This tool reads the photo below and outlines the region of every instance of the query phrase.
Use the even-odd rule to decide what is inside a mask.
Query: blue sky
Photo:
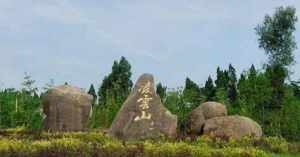
[[[0,0],[0,80],[0,87],[12,87],[19,88],[24,76],[24,72],[28,72],[37,82],[37,86],[43,87],[52,77],[57,85],[67,81],[74,85],[87,89],[92,82],[98,87],[104,76],[110,72],[112,61],[124,56],[132,63],[133,80],[143,73],[150,73],[154,74],[156,81],[160,81],[169,87],[176,87],[184,85],[184,81],[187,76],[202,86],[209,75],[215,76],[217,66],[227,68],[228,64],[232,63],[239,73],[249,68],[252,63],[260,68],[266,60],[264,53],[258,47],[254,27],[261,22],[266,14],[272,14],[277,6],[294,5],[298,11],[298,18],[300,11],[300,1],[296,0],[190,0],[183,1],[177,0],[72,0]],[[298,49],[295,53],[297,63],[291,68],[294,72],[292,79],[300,79],[300,54]],[[296,40],[300,43],[300,23],[297,24]]]

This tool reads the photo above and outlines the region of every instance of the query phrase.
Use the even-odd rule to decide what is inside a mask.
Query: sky
[[[125,56],[132,65],[133,82],[143,73],[150,73],[154,75],[156,82],[161,82],[171,88],[183,86],[186,76],[202,86],[209,75],[215,77],[216,69],[219,65],[223,69],[227,68],[230,63],[235,67],[238,73],[248,69],[253,64],[260,69],[267,59],[263,50],[259,49],[254,28],[263,21],[264,15],[273,13],[277,7],[292,5],[298,10],[297,16],[300,17],[300,0],[294,0],[178,0],[62,0],[0,0],[0,89],[9,87],[20,88],[25,72],[32,76],[38,87],[42,87],[53,78],[56,85],[66,82],[87,89],[92,82],[98,88],[103,78],[111,71],[111,67],[114,60],[119,60],[121,56]],[[296,80],[300,79],[300,48],[294,52],[297,63],[291,68],[294,73],[291,78]],[[295,37],[299,48],[300,38],[300,21],[296,27]]]

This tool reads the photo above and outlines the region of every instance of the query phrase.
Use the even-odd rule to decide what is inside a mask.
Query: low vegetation
[[[0,157],[59,157],[63,156],[74,157],[82,156],[87,157],[184,157],[260,157],[287,156],[296,157],[300,152],[300,145],[295,143],[288,143],[285,139],[276,137],[265,137],[259,140],[255,139],[246,138],[239,140],[231,140],[225,141],[217,139],[213,139],[206,137],[199,137],[195,139],[191,139],[187,138],[183,139],[174,139],[162,138],[158,140],[130,141],[122,141],[109,136],[99,130],[95,130],[84,132],[52,133],[40,131],[35,131],[23,129],[9,129],[0,131]]]

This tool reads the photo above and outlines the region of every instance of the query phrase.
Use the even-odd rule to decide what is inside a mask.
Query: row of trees
[[[296,47],[296,43],[293,34],[295,30],[295,24],[297,20],[295,7],[279,7],[273,16],[266,15],[262,24],[257,26],[255,30],[258,36],[259,47],[264,49],[269,61],[262,68],[258,69],[253,65],[246,70],[241,75],[237,76],[234,66],[230,64],[226,69],[217,68],[215,80],[209,76],[204,86],[200,86],[189,78],[186,78],[184,87],[174,89],[170,89],[158,82],[156,91],[161,98],[166,107],[174,114],[178,115],[179,125],[181,130],[186,130],[186,119],[188,114],[201,103],[207,101],[218,101],[226,104],[230,114],[238,114],[247,116],[255,120],[262,125],[266,135],[279,136],[283,136],[289,139],[300,140],[299,133],[300,135],[300,81],[292,81],[288,79],[290,73],[289,68],[294,62],[293,52]],[[90,128],[105,127],[109,127],[122,104],[131,91],[133,84],[131,78],[131,66],[124,56],[118,61],[114,61],[111,72],[103,79],[101,86],[97,90],[93,84],[89,88],[88,93],[94,97],[92,115],[89,122]],[[35,81],[25,74],[22,90],[8,89],[0,90],[0,127],[3,128],[22,126],[30,128],[40,128],[43,116],[41,111],[40,100],[41,96],[37,94],[37,88],[33,87]],[[55,85],[53,80],[45,86],[45,90]]]
[[[272,16],[266,15],[262,24],[258,25],[255,29],[258,38],[259,48],[263,48],[268,58],[268,60],[261,69],[257,69],[254,65],[237,77],[236,70],[230,63],[227,69],[216,68],[216,80],[209,76],[203,88],[189,78],[186,79],[184,88],[180,88],[173,90],[169,90],[159,82],[157,86],[157,92],[168,109],[178,116],[180,129],[185,129],[187,115],[202,102],[209,101],[220,101],[227,105],[230,114],[238,114],[250,117],[257,121],[263,126],[266,135],[283,136],[294,140],[300,132],[300,112],[299,81],[292,81],[288,78],[290,73],[289,68],[295,63],[293,53],[296,48],[296,43],[293,34],[296,29],[294,24],[297,22],[296,11],[294,7],[279,7]],[[101,125],[109,126],[120,106],[128,94],[132,86],[130,65],[123,56],[119,62],[115,61],[113,65],[112,71],[103,81],[98,94],[99,100],[99,104],[94,113],[95,121],[90,121],[93,127]],[[99,118],[104,120],[97,121]]]
[[[23,88],[20,90],[13,89],[11,88],[0,91],[0,128],[12,128],[22,126],[29,128],[40,128],[42,123],[42,114],[40,104],[40,97],[37,92],[37,88],[33,86],[35,82],[29,75],[25,74],[24,80],[22,84]]]

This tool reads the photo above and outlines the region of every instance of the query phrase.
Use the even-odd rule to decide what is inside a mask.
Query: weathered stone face
[[[149,74],[143,74],[138,80],[133,90],[127,99],[122,106],[116,117],[113,122],[111,127],[109,131],[110,134],[119,138],[126,139],[135,139],[156,138],[162,135],[172,137],[176,136],[177,121],[177,117],[169,112],[163,105],[159,96],[156,94],[154,86],[155,86],[153,76]]]
[[[226,106],[220,103],[209,101],[211,102],[207,102],[203,103],[196,108],[189,114],[188,121],[188,126],[190,130],[189,130],[190,132],[195,134],[199,134],[202,132],[203,128],[203,126],[206,120],[209,119],[216,117],[225,116],[227,115],[227,111]]]
[[[224,139],[232,138],[237,139],[239,139],[245,136],[251,136],[255,138],[260,138],[262,135],[262,129],[259,124],[256,123],[256,122],[249,118],[241,116],[225,116],[223,117],[217,117],[207,120],[204,125],[204,135],[207,135],[212,137],[216,137]]]
[[[201,110],[204,115],[205,119],[210,119],[215,117],[226,116],[227,114],[227,110],[225,105],[217,102],[209,101],[210,102],[206,102],[202,104],[198,107],[198,110]]]
[[[188,119],[188,124],[189,132],[195,134],[200,134],[202,132],[203,126],[205,122],[205,118],[204,115],[201,110],[196,110],[196,109],[194,110],[189,114]]]
[[[44,95],[42,100],[43,108],[44,113],[46,116],[44,120],[44,129],[51,131],[78,131],[83,130],[86,126],[90,111],[91,110],[92,96],[87,94],[79,88],[66,85],[62,85],[49,89],[45,95]]]

